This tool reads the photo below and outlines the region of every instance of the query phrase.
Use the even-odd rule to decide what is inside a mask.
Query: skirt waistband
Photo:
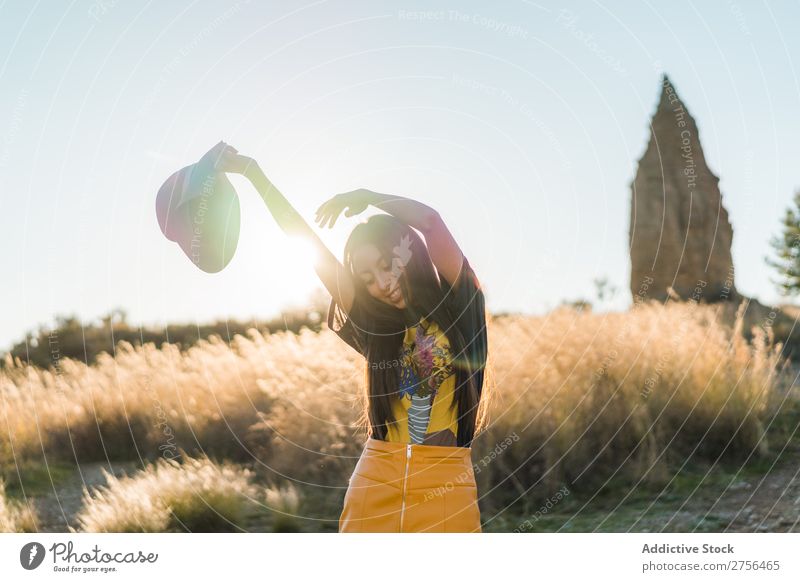
[[[390,442],[368,437],[365,445],[365,449],[385,453],[402,453],[404,456],[410,443],[413,458],[417,460],[426,459],[436,460],[439,459],[458,459],[471,461],[471,447],[448,446],[434,445],[427,445],[412,443]]]

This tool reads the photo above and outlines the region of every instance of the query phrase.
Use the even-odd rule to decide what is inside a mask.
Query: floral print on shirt
[[[400,396],[411,398],[412,394],[422,398],[430,394],[435,395],[444,380],[456,371],[452,364],[452,353],[448,344],[440,340],[437,331],[439,327],[432,323],[426,327],[421,323],[415,326],[413,343],[404,343],[401,356]],[[426,330],[431,327],[437,327],[428,334]]]

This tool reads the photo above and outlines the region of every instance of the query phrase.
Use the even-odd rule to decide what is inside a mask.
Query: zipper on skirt
[[[401,508],[400,523],[400,531],[402,534],[403,528],[403,523],[405,507],[406,490],[406,486],[408,471],[411,455],[411,444],[407,444],[406,451],[407,453],[406,457],[405,472],[403,483],[402,496]]]

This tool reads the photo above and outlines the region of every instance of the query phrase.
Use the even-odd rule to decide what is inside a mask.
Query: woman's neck
[[[424,318],[422,314],[412,306],[408,306],[402,310],[403,314],[404,322],[407,327],[415,326],[419,324],[420,320]]]

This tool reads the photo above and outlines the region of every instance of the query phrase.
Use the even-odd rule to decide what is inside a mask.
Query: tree
[[[604,276],[600,278],[595,278],[593,282],[595,286],[595,292],[599,303],[604,303],[608,299],[612,299],[617,293],[618,289],[609,282],[608,278]]]
[[[117,307],[109,311],[107,315],[101,317],[100,319],[103,324],[103,327],[111,329],[118,326],[127,327],[128,324],[127,319],[128,315],[126,309],[119,307]]]
[[[585,311],[590,312],[592,311],[592,305],[590,301],[581,298],[573,300],[562,300],[560,305],[569,307],[579,312]]]
[[[783,295],[796,295],[800,293],[800,189],[794,194],[793,206],[788,208],[782,221],[783,230],[780,236],[773,236],[770,243],[777,255],[777,260],[773,260],[765,256],[765,262],[776,269],[780,277],[779,281],[771,280],[779,289]]]

